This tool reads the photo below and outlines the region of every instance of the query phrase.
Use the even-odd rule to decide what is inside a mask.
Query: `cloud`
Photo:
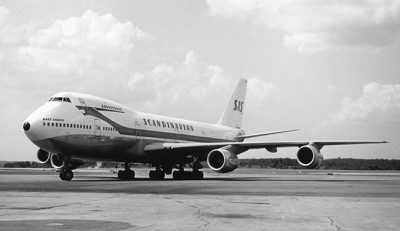
[[[189,51],[186,55],[184,60],[181,64],[175,65],[170,65],[163,63],[156,66],[147,73],[135,73],[128,81],[127,87],[132,91],[135,102],[141,103],[142,110],[163,114],[172,112],[174,116],[185,116],[191,119],[202,119],[206,118],[209,122],[216,122],[223,111],[236,85],[238,80],[232,77],[221,67],[214,65],[207,65],[200,61],[194,51]],[[258,78],[253,78],[248,81],[250,95],[249,100],[260,102],[271,92],[277,87],[275,85],[269,84]]]
[[[279,89],[278,89],[277,85],[271,83],[267,83],[264,81],[258,78],[252,78],[248,80],[248,100],[247,100],[253,107],[257,107],[261,105],[265,98],[274,94],[279,93]]]
[[[143,32],[143,31],[135,27],[129,22],[122,23],[111,14],[100,15],[94,11],[88,10],[80,17],[73,17],[66,20],[58,20],[51,26],[37,31],[29,40],[29,45],[40,47],[47,47],[65,49],[85,49],[86,51],[97,50],[100,48],[107,49],[116,49],[122,51],[132,49],[134,40],[146,38],[149,36]]]
[[[8,9],[4,7],[0,7],[0,27],[4,25],[8,17],[9,13],[9,9]]]
[[[100,15],[92,10],[88,10],[78,17],[73,17],[63,20],[56,20],[50,27],[37,29],[31,24],[15,25],[6,22],[9,10],[0,9],[0,29],[1,31],[0,40],[3,46],[17,44],[16,52],[17,56],[15,61],[18,67],[18,71],[32,73],[36,73],[40,71],[48,72],[52,71],[58,74],[76,74],[81,75],[87,72],[108,69],[115,70],[126,64],[126,58],[133,49],[135,42],[151,38],[148,34],[136,27],[130,22],[122,22],[111,14]]]
[[[341,109],[332,117],[331,123],[337,123],[347,121],[359,121],[364,119],[374,113],[380,113],[378,114],[396,112],[400,109],[400,84],[391,84],[383,85],[376,83],[369,83],[363,87],[363,93],[359,98],[354,100],[348,97],[343,100]]]
[[[237,0],[233,1],[227,0],[207,0],[210,14],[231,18],[249,18],[254,22],[266,25],[267,27],[283,31],[284,35],[284,45],[300,52],[315,52],[330,49],[357,48],[378,48],[390,45],[399,39],[400,35],[400,2],[396,0],[374,0],[358,1],[354,0],[330,1],[308,0]]]

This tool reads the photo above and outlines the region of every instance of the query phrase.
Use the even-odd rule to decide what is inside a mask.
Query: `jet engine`
[[[52,154],[50,158],[51,166],[52,164],[53,168],[59,168],[63,167],[63,157],[60,155]]]
[[[43,164],[49,161],[51,155],[47,152],[41,149],[40,148],[37,152],[37,158],[39,162]]]
[[[298,150],[297,155],[297,159],[298,163],[304,167],[308,168],[310,169],[319,167],[322,163],[323,159],[323,156],[319,149],[311,145],[305,145],[307,146],[303,146]]]
[[[237,156],[229,151],[224,149],[215,149],[210,152],[207,157],[207,162],[210,168],[214,171],[221,173],[225,173],[230,172],[236,169],[239,165],[239,161]]]
[[[81,160],[74,159],[70,159],[68,162],[68,166],[64,166],[65,162],[64,161],[64,157],[63,155],[51,154],[50,161],[53,168],[61,168],[66,167],[71,170],[75,169],[85,164],[85,162]]]

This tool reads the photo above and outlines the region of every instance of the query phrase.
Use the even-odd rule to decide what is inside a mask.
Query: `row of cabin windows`
[[[105,105],[101,105],[102,107],[103,108],[111,110],[122,111],[122,109],[118,107],[109,106]]]
[[[87,129],[91,129],[91,125],[74,124],[62,123],[47,122],[43,122],[43,126],[54,127],[61,127],[72,128]]]
[[[106,131],[115,131],[117,130],[113,127],[103,127],[103,130]]]
[[[69,98],[63,97],[51,97],[49,101],[50,103],[50,101],[57,102],[66,102],[71,103],[71,100]]]

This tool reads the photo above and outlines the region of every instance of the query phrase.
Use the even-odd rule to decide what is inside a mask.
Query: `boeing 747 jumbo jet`
[[[238,84],[222,116],[216,124],[210,124],[139,112],[109,100],[85,94],[69,92],[57,93],[47,102],[30,115],[23,124],[23,128],[27,137],[38,147],[37,158],[42,164],[50,161],[53,167],[59,169],[61,180],[70,181],[73,177],[73,170],[84,164],[83,160],[111,161],[124,163],[125,170],[118,171],[118,179],[129,180],[135,178],[135,172],[130,169],[131,163],[152,163],[156,170],[149,172],[150,179],[164,179],[166,174],[171,174],[174,168],[179,170],[173,172],[173,179],[203,179],[203,172],[199,171],[203,167],[201,162],[206,162],[211,170],[221,173],[227,173],[236,169],[239,164],[238,155],[250,149],[257,149],[264,148],[270,152],[277,152],[277,148],[284,147],[299,147],[297,158],[299,164],[308,168],[315,168],[321,165],[323,157],[320,151],[324,145],[335,145],[381,143],[386,141],[321,141],[305,142],[301,141],[291,142],[245,142],[244,139],[293,131],[289,130],[246,135],[241,126],[244,109],[247,84],[247,80],[241,79]],[[193,171],[184,171],[184,166],[189,164]]]

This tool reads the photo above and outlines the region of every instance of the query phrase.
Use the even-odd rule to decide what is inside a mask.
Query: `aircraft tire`
[[[174,171],[173,174],[173,179],[178,180],[202,180],[204,177],[204,173],[200,171]]]
[[[118,179],[124,180],[122,179],[124,179],[124,171],[123,170],[119,170],[117,175]]]
[[[196,180],[203,180],[204,178],[204,173],[201,171],[196,171],[194,172],[193,173],[194,176],[192,177]]]
[[[72,171],[68,169],[61,169],[60,172],[60,179],[64,180],[65,181],[71,181],[74,175]]]
[[[163,171],[153,171],[153,170],[149,172],[149,178],[152,180],[163,180],[165,177],[165,172]]]
[[[128,177],[129,180],[133,180],[135,177],[135,172],[131,170],[132,171],[130,171],[127,173]]]
[[[133,180],[135,177],[135,172],[131,170],[129,171],[123,170],[119,170],[118,173],[118,179],[125,180]]]
[[[183,178],[183,174],[184,176],[183,172],[179,171],[174,171],[173,174],[173,179],[176,180],[182,180]]]

